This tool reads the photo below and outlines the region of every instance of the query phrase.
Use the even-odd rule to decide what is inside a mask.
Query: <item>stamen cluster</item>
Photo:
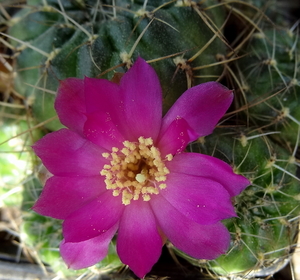
[[[163,161],[159,149],[154,146],[152,138],[139,137],[138,142],[123,141],[124,148],[120,149],[113,147],[111,153],[103,153],[102,156],[110,161],[110,164],[105,164],[100,174],[106,177],[105,180],[106,188],[113,191],[113,195],[116,196],[122,194],[122,203],[126,205],[130,204],[131,200],[138,200],[141,196],[145,202],[151,200],[151,195],[160,193],[158,191],[167,187],[165,183],[167,177],[165,176],[170,173],[168,169],[165,165],[164,160],[170,161],[172,160],[172,154],[168,154]]]

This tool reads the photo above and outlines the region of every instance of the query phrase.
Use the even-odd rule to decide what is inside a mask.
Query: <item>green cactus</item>
[[[61,127],[57,120],[50,122],[55,115],[53,103],[59,80],[69,77],[98,77],[112,79],[114,73],[111,69],[122,72],[139,56],[151,62],[161,79],[165,101],[166,111],[186,89],[188,85],[195,84],[214,79],[220,75],[222,69],[218,65],[211,67],[206,66],[217,62],[216,55],[225,51],[225,45],[222,41],[221,27],[225,19],[225,13],[223,7],[218,7],[208,10],[209,22],[202,14],[200,7],[183,2],[148,1],[147,6],[143,6],[143,1],[117,1],[115,7],[108,3],[100,7],[97,1],[78,2],[62,1],[27,1],[35,8],[25,8],[18,12],[9,23],[9,37],[14,48],[21,51],[16,60],[16,70],[18,74],[15,83],[16,90],[25,97],[28,103],[32,106],[33,114],[38,122],[49,121],[45,127],[55,130]],[[193,76],[186,78],[193,69]]]
[[[287,30],[279,30],[272,28],[266,28],[263,34],[259,32],[253,34],[253,40],[247,49],[255,54],[251,57],[248,57],[240,61],[240,68],[246,78],[245,80],[249,88],[249,92],[247,98],[249,103],[253,103],[260,99],[261,103],[249,108],[249,115],[252,119],[252,122],[266,130],[281,132],[280,136],[274,134],[273,138],[277,141],[281,141],[283,145],[292,145],[293,148],[297,140],[297,133],[300,122],[299,101],[297,95],[299,91],[299,81],[297,81],[298,72],[297,65],[299,57],[298,50],[300,45],[296,34]],[[242,64],[247,65],[251,67],[242,67]]]
[[[295,175],[297,167],[290,153],[273,142],[264,135],[242,129],[217,129],[213,135],[207,137],[204,142],[191,144],[191,150],[215,156],[229,162],[235,168],[236,172],[246,175],[253,182],[245,191],[235,198],[234,202],[239,218],[226,220],[225,224],[233,236],[231,246],[227,254],[201,265],[213,271],[218,275],[228,276],[237,275],[242,276],[246,274],[250,276],[267,276],[286,264],[294,248],[297,231],[299,212],[299,180]],[[200,263],[196,260],[191,260],[195,264]]]
[[[263,1],[221,1],[211,0],[196,2],[187,0],[166,2],[161,0],[137,1],[124,0],[106,1],[29,0],[7,23],[9,44],[15,53],[15,89],[31,108],[33,117],[38,125],[50,130],[56,130],[61,127],[53,107],[58,81],[70,77],[98,77],[117,80],[117,73],[124,73],[138,56],[143,57],[154,67],[162,83],[165,112],[188,87],[210,80],[219,80],[235,90],[235,100],[228,117],[213,134],[190,145],[190,150],[215,156],[231,164],[237,172],[249,178],[252,184],[243,193],[236,197],[234,203],[239,217],[224,221],[232,235],[232,242],[228,253],[212,261],[195,260],[174,248],[175,252],[197,266],[204,267],[214,277],[236,277],[267,276],[287,263],[294,249],[300,210],[300,187],[296,172],[300,162],[296,157],[300,137],[299,62],[300,45],[296,27],[286,28],[292,25],[274,9],[275,1],[268,5]],[[63,269],[57,265],[58,254],[48,249],[56,247],[61,235],[57,222],[28,212],[22,231],[27,234],[26,242],[32,247],[37,248],[43,262],[49,262],[56,271]],[[28,210],[42,185],[34,178],[25,188],[24,201],[23,210]],[[119,263],[112,248],[111,255],[111,269],[118,267]],[[37,236],[31,231],[32,225],[38,226],[41,236]],[[58,237],[50,244],[47,237],[50,233]],[[100,270],[110,262],[98,266]],[[224,35],[224,29],[228,36],[228,43]]]
[[[231,164],[237,172],[245,175],[251,180],[252,185],[236,198],[234,202],[240,218],[227,220],[225,224],[232,234],[232,243],[228,253],[213,261],[203,263],[196,260],[189,260],[195,264],[206,268],[215,274],[237,279],[245,277],[266,276],[274,273],[287,264],[291,255],[295,248],[298,231],[300,190],[296,172],[300,162],[296,157],[300,136],[299,93],[298,68],[299,55],[297,51],[300,47],[297,33],[292,29],[281,28],[274,23],[282,23],[282,18],[274,18],[277,22],[270,22],[270,18],[262,20],[265,15],[258,11],[256,7],[250,6],[247,0],[237,8],[229,6],[227,7],[239,14],[243,12],[244,17],[242,21],[248,28],[249,36],[246,43],[239,50],[242,57],[231,66],[230,74],[237,84],[235,104],[235,113],[229,115],[236,120],[229,122],[233,129],[219,129],[199,143],[192,144],[190,149],[215,156]],[[274,12],[266,10],[270,16]],[[256,18],[256,22],[251,20]]]
[[[109,79],[114,78],[115,72],[124,72],[139,55],[148,60],[154,67],[160,78],[164,95],[164,111],[166,111],[189,86],[216,79],[222,74],[222,68],[219,64],[217,54],[224,53],[226,48],[221,30],[225,19],[225,9],[221,7],[211,8],[204,15],[200,9],[211,6],[210,1],[201,7],[187,2],[148,1],[147,5],[142,1],[116,1],[115,6],[109,1],[101,5],[96,1],[28,1],[26,5],[7,22],[9,43],[16,56],[14,67],[17,74],[15,80],[15,89],[24,99],[26,104],[30,106],[36,124],[50,130],[56,130],[62,127],[57,119],[53,104],[59,81],[68,77],[99,77]],[[65,275],[70,275],[63,267],[57,250],[61,235],[59,228],[60,222],[41,217],[29,210],[40,191],[41,187],[37,179],[33,178],[25,186],[23,209],[26,213],[22,229],[24,241],[40,263],[49,263],[54,270]],[[120,266],[120,262],[115,259],[115,252],[112,248],[107,260],[111,261],[109,268],[113,270]],[[101,271],[110,263],[104,261],[95,268]]]

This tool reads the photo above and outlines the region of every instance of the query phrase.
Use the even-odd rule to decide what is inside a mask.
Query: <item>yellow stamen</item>
[[[122,203],[125,205],[129,205],[132,200],[137,200],[141,198],[145,201],[149,201],[152,195],[157,195],[159,192],[167,187],[166,183],[161,183],[166,181],[169,170],[165,165],[165,161],[171,161],[174,157],[170,154],[163,159],[162,158],[160,152],[153,144],[153,139],[149,138],[139,137],[138,142],[123,141],[123,145],[124,147],[120,149],[113,147],[111,153],[103,153],[102,155],[104,158],[109,160],[109,164],[105,164],[100,172],[101,175],[106,177],[104,181],[108,190],[112,190],[112,195],[117,196],[122,195]]]

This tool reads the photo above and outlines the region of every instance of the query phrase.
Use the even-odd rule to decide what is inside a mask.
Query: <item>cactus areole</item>
[[[33,149],[53,176],[48,179],[42,193],[33,208],[39,214],[63,220],[63,240],[60,246],[60,252],[69,268],[80,269],[96,264],[106,256],[110,241],[117,232],[117,252],[122,262],[130,267],[137,276],[144,277],[158,260],[163,245],[168,238],[179,249],[195,258],[204,259],[213,259],[226,252],[230,242],[230,234],[220,220],[236,216],[231,198],[241,192],[250,183],[245,177],[235,174],[229,165],[214,157],[185,151],[186,146],[200,137],[211,133],[232,102],[233,92],[215,82],[209,82],[190,88],[180,97],[166,114],[162,118],[162,93],[158,78],[154,70],[143,59],[139,58],[124,75],[118,85],[107,80],[87,78],[83,79],[71,78],[61,81],[55,103],[55,108],[62,124],[67,127],[47,135],[34,145]]]

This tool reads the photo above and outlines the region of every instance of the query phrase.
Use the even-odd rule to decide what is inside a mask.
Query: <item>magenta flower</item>
[[[117,232],[117,252],[122,262],[128,265],[137,276],[142,277],[149,272],[160,256],[163,245],[167,238],[179,249],[195,258],[204,259],[213,259],[226,252],[230,241],[229,232],[220,220],[236,216],[230,198],[240,193],[250,182],[241,175],[234,174],[230,166],[218,159],[205,155],[185,152],[186,145],[198,138],[210,134],[233,100],[233,92],[215,82],[210,82],[196,86],[188,90],[181,96],[163,118],[162,115],[162,93],[158,78],[154,70],[140,57],[122,78],[119,85],[106,80],[87,78],[83,79],[69,78],[61,82],[55,103],[55,107],[60,120],[67,128],[46,135],[32,147],[53,176],[48,179],[41,195],[33,208],[39,214],[63,220],[63,240],[60,246],[60,251],[63,259],[70,268],[79,269],[90,266],[100,261],[106,256],[110,241]]]

